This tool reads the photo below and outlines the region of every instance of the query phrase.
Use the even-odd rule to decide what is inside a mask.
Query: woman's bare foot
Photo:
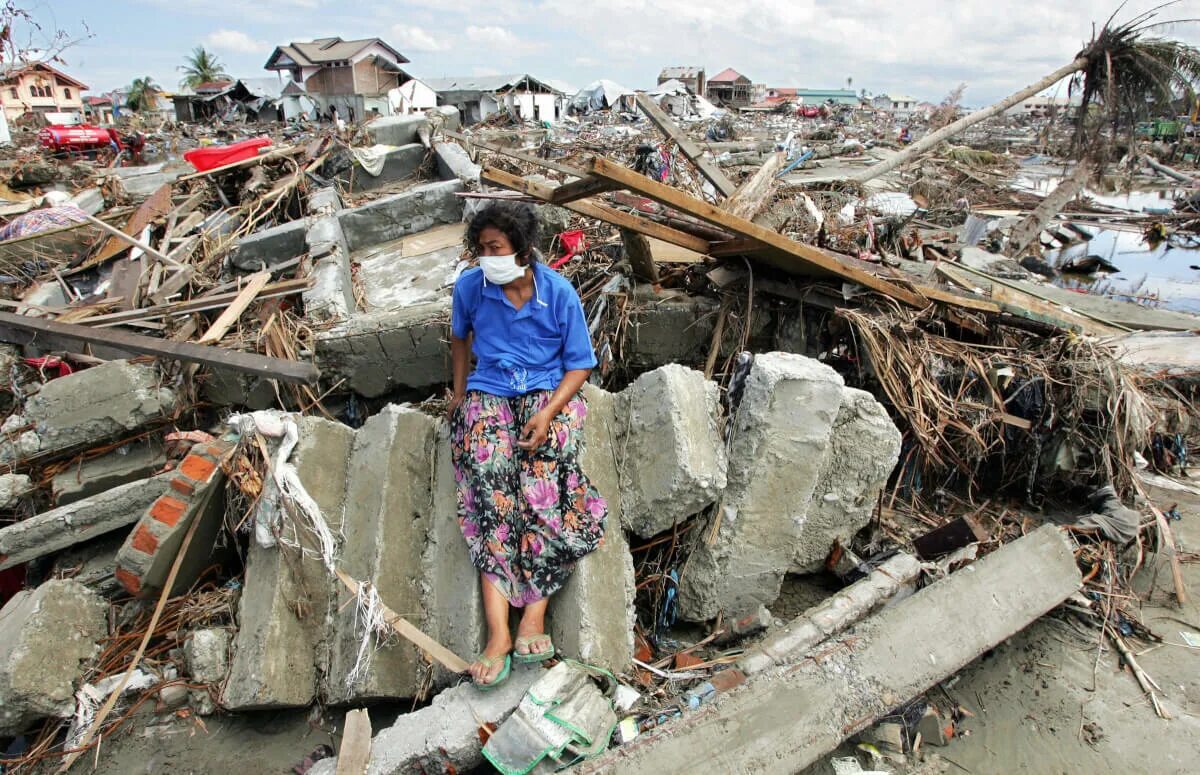
[[[542,600],[537,603],[526,606],[517,629],[517,636],[516,653],[522,655],[549,653],[552,645],[552,640],[545,632],[545,616],[548,605],[548,600]]]
[[[512,637],[507,632],[490,638],[487,645],[479,658],[468,667],[468,671],[474,681],[482,685],[492,684],[503,669],[506,655],[513,649]]]

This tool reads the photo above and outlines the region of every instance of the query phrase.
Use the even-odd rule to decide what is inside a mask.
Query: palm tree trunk
[[[1087,57],[1080,57],[1069,64],[1057,70],[1031,85],[1013,94],[992,106],[978,110],[926,136],[891,158],[874,165],[850,179],[856,182],[863,183],[886,173],[924,153],[931,148],[971,126],[1000,113],[1027,98],[1036,94],[1086,66],[1088,61]]]
[[[1020,258],[1027,248],[1035,242],[1051,220],[1072,200],[1081,192],[1091,176],[1093,169],[1090,160],[1085,158],[1078,161],[1073,171],[1061,181],[1055,189],[1043,199],[1029,215],[1014,227],[1010,233],[1008,254],[1014,258]]]

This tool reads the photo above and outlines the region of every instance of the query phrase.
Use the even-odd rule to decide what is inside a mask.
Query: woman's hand
[[[465,394],[452,392],[447,389],[446,394],[447,399],[446,416],[448,419],[452,418],[455,412],[461,405],[465,398]]]
[[[533,451],[547,441],[549,426],[555,415],[547,409],[543,409],[534,415],[522,428],[518,442],[518,447],[527,451]]]

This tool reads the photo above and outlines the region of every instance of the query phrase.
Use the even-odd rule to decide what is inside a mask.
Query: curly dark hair
[[[479,241],[482,230],[488,227],[493,227],[506,234],[518,257],[536,260],[537,253],[534,249],[537,244],[539,227],[534,207],[526,202],[495,201],[477,213],[472,219],[466,231],[466,242],[471,251],[477,254],[482,250]]]

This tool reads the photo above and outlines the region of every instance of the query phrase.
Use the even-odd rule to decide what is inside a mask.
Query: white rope
[[[75,693],[76,709],[67,737],[66,750],[77,748],[82,742],[86,732],[90,729],[96,714],[97,710],[111,692],[122,681],[123,673],[106,677],[95,684],[85,684]],[[159,678],[138,668],[122,690],[122,695],[144,690],[156,683]],[[174,680],[173,672],[165,677],[169,680]]]
[[[355,630],[361,632],[355,664],[346,677],[346,688],[353,688],[369,671],[374,649],[372,647],[377,633],[382,634],[389,630],[383,611],[383,604],[374,585],[367,582],[361,582],[355,602]]]

